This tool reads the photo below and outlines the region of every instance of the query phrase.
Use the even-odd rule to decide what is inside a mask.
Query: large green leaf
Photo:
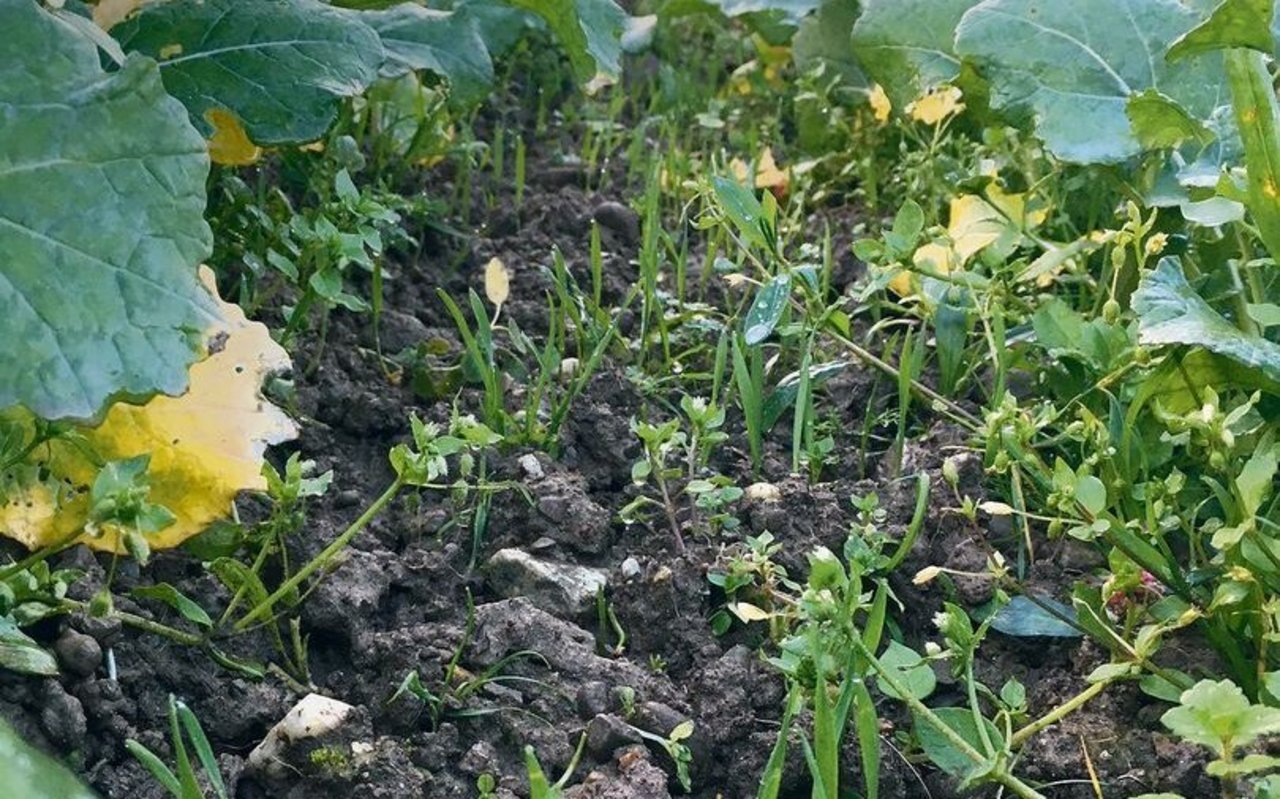
[[[853,28],[854,51],[869,75],[882,86],[895,107],[902,108],[937,85],[954,81],[959,76],[961,63],[955,52],[955,30],[965,12],[977,4],[978,0],[865,0],[863,13]]]
[[[69,769],[28,744],[4,721],[0,719],[0,779],[0,796],[28,799],[95,799],[96,795],[79,782]]]
[[[585,83],[601,76],[614,80],[620,74],[622,49],[621,38],[627,27],[628,15],[612,0],[511,0],[512,5],[533,12],[543,19],[566,52],[578,80]]]
[[[1180,38],[1169,50],[1168,57],[1173,60],[1204,52],[1235,47],[1254,49],[1270,55],[1276,46],[1272,30],[1274,15],[1274,0],[1225,0],[1211,13],[1206,21]]]
[[[492,87],[494,76],[493,65],[477,19],[464,6],[451,12],[428,9],[409,2],[384,11],[366,12],[360,16],[381,38],[387,58],[381,70],[384,75],[395,77],[411,71],[427,70],[445,78],[451,86],[450,99],[457,106],[473,105],[486,98]]]
[[[1280,345],[1259,336],[1246,334],[1221,315],[1199,296],[1188,283],[1177,260],[1166,258],[1161,260],[1156,269],[1144,277],[1132,299],[1132,305],[1139,318],[1139,339],[1141,343],[1153,345],[1176,344],[1201,347],[1260,371],[1270,381],[1280,381]]]
[[[669,0],[662,7],[660,14],[666,17],[680,16],[685,14],[710,12],[717,11],[727,17],[742,18],[762,18],[771,19],[792,28],[800,24],[805,17],[819,7],[820,0]]]
[[[531,29],[535,28],[538,24],[536,16],[500,0],[461,0],[453,5],[455,10],[463,10],[472,18],[476,20],[482,38],[491,57],[496,57],[506,53]]]
[[[991,84],[991,105],[1014,116],[1032,119],[1037,133],[1057,157],[1079,163],[1115,163],[1140,153],[1143,148],[1131,128],[1127,108],[1133,96],[1152,88],[1182,105],[1195,120],[1211,121],[1229,101],[1219,54],[1171,62],[1164,57],[1171,43],[1199,23],[1201,15],[1178,0],[1073,0],[1069,3],[1046,0],[985,0],[965,14],[956,31],[956,52],[973,62]]]
[[[823,0],[815,12],[801,22],[793,40],[793,57],[798,67],[805,70],[824,63],[832,74],[838,76],[845,87],[862,88],[867,87],[867,78],[854,56],[852,28],[859,14],[858,0]]]
[[[203,219],[208,158],[203,140],[188,123],[180,105],[166,95],[154,62],[134,55],[116,73],[103,73],[95,45],[27,0],[0,0],[0,133],[0,366],[0,408],[21,404],[43,417],[88,419],[113,396],[182,392],[199,344],[195,332],[208,328],[217,318],[216,307],[196,277],[196,266],[211,252],[211,234]]]
[[[186,105],[195,124],[207,135],[213,131],[206,115],[214,109],[226,109],[238,116],[251,139],[260,144],[296,143],[320,138],[336,118],[338,100],[359,94],[376,78],[385,56],[379,36],[355,15],[314,0],[171,0],[147,5],[110,31],[124,48],[158,58],[166,89]]]

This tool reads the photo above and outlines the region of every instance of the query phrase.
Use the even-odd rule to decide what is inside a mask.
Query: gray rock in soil
[[[552,614],[565,618],[574,618],[593,608],[597,594],[607,586],[607,574],[598,569],[538,559],[519,549],[509,548],[498,551],[490,558],[485,568],[489,582],[496,592],[507,598],[528,597]]]
[[[647,701],[640,704],[636,709],[635,724],[639,728],[651,733],[665,737],[679,725],[689,719],[686,715],[660,702]]]
[[[65,750],[78,750],[83,746],[87,732],[87,721],[84,709],[80,701],[66,692],[56,680],[50,680],[46,683],[44,700],[40,715],[41,728],[51,741]]]
[[[100,645],[95,638],[68,627],[60,636],[54,644],[54,648],[58,661],[67,672],[79,677],[90,677],[102,663],[103,652]]]
[[[584,485],[576,481],[558,479],[554,474],[541,486],[536,508],[539,514],[548,524],[545,533],[557,542],[588,554],[602,554],[608,546],[611,527],[611,513],[593,500],[586,492]]]
[[[652,763],[648,751],[642,746],[631,746],[620,751],[614,762],[605,767],[594,770],[585,777],[580,785],[568,789],[565,793],[566,799],[672,799],[667,787],[668,778],[665,772]]]
[[[587,737],[586,744],[587,751],[599,758],[610,757],[614,751],[622,747],[644,742],[640,735],[620,718],[614,715],[603,713],[596,716],[589,722],[586,732]]]
[[[383,308],[378,332],[383,352],[389,355],[396,354],[413,347],[429,338],[431,334],[426,325],[415,316],[388,308]],[[360,338],[368,346],[373,344],[373,329],[370,325]]]
[[[351,549],[336,571],[327,577],[303,606],[304,621],[313,628],[344,634],[351,640],[366,626],[369,619],[378,613],[391,583],[400,573],[400,560],[386,551],[367,551]]]
[[[463,756],[459,762],[459,766],[463,771],[472,776],[477,776],[487,773],[491,773],[496,769],[498,761],[498,753],[493,744],[487,741],[479,741],[473,745]]]
[[[575,706],[580,718],[586,720],[607,712],[612,704],[612,692],[608,684],[601,681],[587,681],[580,686],[575,697]]]
[[[527,453],[519,458],[518,463],[524,475],[525,479],[535,481],[542,479],[545,475],[544,469],[536,454],[532,453]]]
[[[592,213],[592,217],[596,222],[618,234],[625,242],[633,243],[639,240],[640,234],[640,217],[633,209],[621,203],[614,201],[605,201],[596,206]]]
[[[71,626],[80,632],[91,637],[98,642],[101,647],[109,647],[114,645],[119,639],[122,634],[122,622],[117,618],[94,617],[82,614],[78,614],[71,617]]]

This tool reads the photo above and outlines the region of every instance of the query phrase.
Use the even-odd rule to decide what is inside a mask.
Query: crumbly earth
[[[681,793],[670,758],[623,722],[660,736],[692,719],[692,796],[750,798],[778,733],[784,683],[761,656],[762,633],[740,626],[717,638],[707,621],[721,600],[705,577],[727,547],[749,534],[770,531],[784,546],[780,559],[796,575],[803,575],[806,553],[819,543],[839,551],[855,515],[849,496],[876,491],[889,512],[888,530],[900,535],[912,513],[914,482],[896,480],[884,441],[865,452],[857,439],[869,403],[895,403],[895,387],[853,367],[823,388],[822,407],[837,419],[838,451],[849,453],[815,485],[789,475],[786,431],[770,442],[763,478],[781,489],[779,502],[745,501],[734,510],[742,528],[713,537],[691,534],[679,554],[665,524],[621,524],[616,512],[634,497],[629,465],[639,452],[627,421],[646,405],[660,410],[675,394],[645,397],[613,356],[606,358],[568,418],[559,459],[510,451],[490,462],[491,479],[521,481],[527,491],[496,494],[477,562],[504,547],[520,547],[545,559],[594,567],[609,574],[608,602],[627,637],[624,651],[613,651],[617,634],[594,613],[562,618],[524,598],[502,598],[471,562],[470,524],[438,492],[405,496],[371,524],[303,605],[299,619],[315,691],[352,704],[360,711],[337,742],[312,743],[289,762],[297,777],[272,783],[243,772],[246,756],[301,696],[275,673],[256,680],[220,665],[203,652],[153,636],[80,618],[50,621],[32,632],[50,644],[65,635],[81,666],[54,680],[0,674],[0,713],[30,741],[69,760],[102,795],[114,799],[151,799],[164,794],[124,748],[128,737],[167,754],[166,701],[171,691],[186,701],[202,721],[236,797],[253,798],[476,797],[478,777],[492,774],[500,797],[527,796],[523,747],[531,744],[554,781],[586,730],[589,744],[568,795],[582,799],[660,799]],[[636,277],[639,220],[629,208],[639,192],[617,177],[603,193],[583,188],[594,176],[534,150],[524,204],[515,209],[510,186],[493,186],[494,209],[476,205],[480,229],[463,242],[424,230],[421,251],[398,257],[379,334],[386,354],[436,339],[459,353],[457,336],[434,293],[439,285],[456,296],[481,287],[484,262],[498,255],[513,273],[512,297],[502,313],[533,335],[545,330],[547,280],[541,271],[557,247],[580,280],[587,281],[590,220],[598,218],[604,233],[606,302],[618,302]],[[372,501],[392,479],[386,451],[405,436],[409,411],[445,422],[452,402],[423,400],[405,379],[391,380],[375,355],[369,318],[337,313],[324,342],[305,338],[296,353],[296,415],[304,432],[293,448],[336,474],[334,488],[312,505],[293,554],[296,563],[320,550]],[[1190,797],[1212,795],[1197,753],[1159,731],[1159,706],[1133,688],[1117,688],[1030,742],[1017,768],[1052,797],[1091,797],[1085,750],[1109,797],[1169,789]],[[905,449],[901,474],[927,469],[935,477],[925,531],[891,585],[902,604],[894,616],[909,644],[928,640],[943,591],[912,586],[909,577],[926,564],[981,571],[988,547],[1003,544],[1008,531],[977,529],[947,510],[957,499],[940,475],[942,460],[964,441],[961,433],[939,422]],[[1032,714],[1076,694],[1105,655],[1087,644],[1014,641],[993,634],[983,649],[979,677],[991,686],[1015,676],[1027,686]],[[179,552],[158,554],[146,570],[122,561],[116,579],[118,608],[181,625],[175,614],[155,603],[127,598],[134,586],[168,581],[207,608],[224,607],[228,594],[195,557]],[[909,718],[883,698],[883,797],[947,797],[957,793],[953,782],[902,751]],[[412,671],[433,691],[460,645],[463,672],[520,678],[489,683],[435,718],[422,701],[397,690]],[[1091,554],[1044,542],[1031,580],[1060,587],[1098,564]],[[743,485],[753,482],[739,420],[729,415],[733,439],[717,453],[714,466]],[[87,599],[104,577],[105,560],[78,548],[57,560],[90,571],[76,595]],[[219,642],[231,655],[264,663],[274,658],[270,639],[260,634]],[[808,798],[810,789],[798,746],[791,746],[782,796]],[[812,220],[847,232],[857,209],[835,207]],[[117,678],[111,680],[89,646],[66,630],[87,634],[115,659]],[[971,604],[984,602],[991,590],[979,581],[955,585],[958,598]],[[978,492],[980,463],[965,462],[961,485]],[[958,687],[944,682],[932,702],[961,702]],[[844,247],[838,274],[850,279],[858,267]],[[475,600],[474,633],[467,639],[468,594]],[[474,388],[465,389],[462,408],[477,406]],[[636,322],[624,313],[624,333]]]

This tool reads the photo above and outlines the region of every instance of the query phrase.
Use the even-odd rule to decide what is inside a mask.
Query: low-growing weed
[[[131,739],[124,742],[127,748],[173,799],[204,799],[209,795],[201,784],[196,766],[201,770],[212,794],[217,799],[227,799],[228,793],[210,744],[194,714],[185,704],[170,694],[168,702],[168,715],[171,750],[176,765],[171,769],[161,758],[141,744]],[[187,746],[188,742],[196,754],[196,762],[192,763]]]

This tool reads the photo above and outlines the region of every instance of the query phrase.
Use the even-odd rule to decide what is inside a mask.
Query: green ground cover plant
[[[623,8],[611,0],[156,0],[152,2],[0,0],[0,171],[0,486],[0,640],[0,782],[16,795],[203,796],[759,797],[1267,797],[1280,793],[1280,491],[1280,107],[1275,90],[1280,28],[1273,0],[645,0]],[[300,698],[321,695],[338,721],[317,740],[289,740],[266,766],[250,754]]]

